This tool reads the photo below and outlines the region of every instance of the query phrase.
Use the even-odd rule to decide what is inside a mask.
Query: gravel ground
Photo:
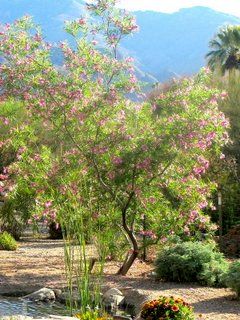
[[[191,304],[195,308],[196,316],[200,319],[223,320],[240,320],[240,301],[233,300],[233,295],[229,289],[220,289],[198,286],[193,284],[185,285],[181,284],[157,282],[147,276],[153,269],[152,264],[145,264],[138,260],[134,265],[127,276],[121,277],[114,275],[120,265],[112,262],[106,263],[105,276],[107,285],[117,287],[123,290],[132,302],[141,304],[145,299],[157,298],[160,295],[168,295],[181,296]],[[36,240],[27,240],[20,242],[18,250],[14,252],[0,251],[0,295],[24,295],[30,293],[43,287],[60,288],[65,286],[63,248],[63,242],[60,240],[34,239]]]

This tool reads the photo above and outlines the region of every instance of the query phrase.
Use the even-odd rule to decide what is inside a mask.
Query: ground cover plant
[[[0,250],[4,250],[15,251],[17,248],[17,243],[13,237],[8,233],[6,231],[2,233],[0,233]]]

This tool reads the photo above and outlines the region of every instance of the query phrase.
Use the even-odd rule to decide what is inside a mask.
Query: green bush
[[[8,233],[6,231],[0,234],[0,250],[4,250],[13,251],[17,249],[17,243],[13,237]]]
[[[182,299],[181,298],[167,297],[161,296],[163,297],[159,297],[159,299],[150,301],[145,303],[142,308],[141,313],[141,318],[149,320],[170,319],[175,320],[173,319],[180,320],[194,320],[194,315],[192,307]]]
[[[160,253],[156,261],[156,271],[159,278],[169,281],[184,282],[198,282],[204,285],[219,286],[223,285],[223,277],[228,268],[228,263],[224,258],[223,254],[217,251],[215,244],[209,243],[206,244],[202,242],[185,242],[173,246],[164,248]]]
[[[238,298],[240,298],[240,260],[239,260],[230,264],[230,265],[229,269],[224,278],[224,280],[227,286],[236,292]]]

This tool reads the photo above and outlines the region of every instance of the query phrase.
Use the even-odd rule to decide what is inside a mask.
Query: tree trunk
[[[133,228],[129,228],[126,221],[126,210],[123,210],[122,215],[122,224],[124,231],[125,231],[132,246],[132,250],[130,255],[129,257],[129,253],[128,253],[124,262],[117,273],[119,275],[126,275],[129,270],[139,254],[139,248],[137,240],[132,229]]]
[[[129,258],[127,255],[127,259],[124,262],[120,268],[117,273],[119,275],[126,275],[129,270],[138,256],[139,252],[137,251],[133,251],[130,256]]]

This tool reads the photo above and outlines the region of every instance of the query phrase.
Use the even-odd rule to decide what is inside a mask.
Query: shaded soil
[[[115,275],[119,265],[114,262],[107,262],[105,269],[105,278],[107,285],[121,288],[128,297],[128,291],[131,303],[142,303],[144,299],[156,298],[160,295],[168,295],[181,296],[186,300],[194,307],[197,317],[201,314],[201,319],[224,320],[224,319],[235,320],[240,320],[240,301],[233,300],[233,295],[229,289],[220,289],[198,286],[194,284],[181,284],[157,282],[153,279],[149,278],[149,274],[153,269],[153,265],[144,263],[139,260],[137,260],[127,276],[121,277]],[[20,242],[19,249],[15,252],[0,251],[0,295],[13,295],[22,296],[44,287],[56,288],[60,288],[64,287],[66,283],[64,273],[64,255],[63,242],[59,240],[36,239],[32,240],[25,239],[25,241]]]

